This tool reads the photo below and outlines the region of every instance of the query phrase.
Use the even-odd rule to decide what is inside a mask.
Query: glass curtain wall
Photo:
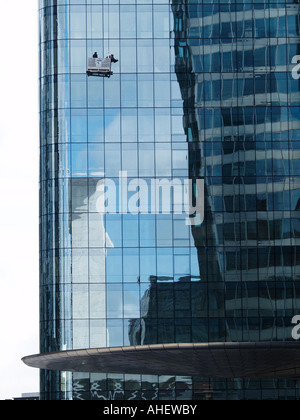
[[[300,144],[299,81],[292,78],[290,63],[299,50],[299,6],[295,1],[251,2],[164,0],[40,0],[41,188],[41,353],[73,349],[181,342],[263,341],[291,339],[291,319],[297,312],[300,291],[299,266],[299,152]],[[220,380],[198,377],[159,377],[41,372],[41,395],[46,399],[202,399],[208,389],[218,399],[296,397],[295,384],[289,381]],[[205,179],[205,219],[176,213],[179,197],[171,194],[169,211],[151,211],[153,194],[146,195],[154,180],[183,181],[189,179]],[[112,78],[86,77],[87,60],[96,50],[100,58],[113,54],[119,61],[114,65]],[[107,189],[107,178],[115,186],[116,212],[99,212],[99,205]],[[140,210],[130,212],[128,205],[133,193]],[[132,188],[125,197],[121,193],[124,183]]]

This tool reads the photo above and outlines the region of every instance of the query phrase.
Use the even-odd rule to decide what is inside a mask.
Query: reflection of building
[[[287,341],[291,339],[291,318],[299,311],[299,153],[300,147],[299,82],[291,78],[288,64],[299,49],[299,4],[260,2],[210,4],[204,1],[183,1],[130,5],[70,4],[66,2],[40,2],[41,38],[41,352],[47,353],[104,347],[170,343],[253,342]],[[42,372],[41,396],[45,399],[181,398],[203,395],[232,399],[298,397],[291,380],[260,381],[256,379],[175,377],[122,374],[82,373],[71,354],[67,362],[74,367],[75,373]],[[120,170],[126,171],[131,178],[200,177],[205,179],[205,221],[191,228],[186,226],[185,218],[175,214],[159,215],[98,214],[94,207],[102,177],[117,179]],[[92,50],[105,54],[111,51],[120,59],[110,80],[96,80],[86,76],[86,59]],[[36,365],[42,363],[38,355]]]
[[[219,302],[208,303],[208,314],[215,308],[215,316],[219,318],[221,327],[215,336],[209,335],[208,341],[282,341],[291,340],[290,326],[291,318],[299,309],[299,216],[298,211],[299,191],[299,136],[300,130],[299,93],[299,82],[293,80],[289,71],[292,58],[299,50],[299,4],[291,7],[249,4],[196,5],[186,0],[172,6],[175,18],[176,75],[182,91],[184,110],[184,127],[189,143],[190,174],[205,176],[207,198],[206,205],[206,220],[203,225],[193,228],[193,235],[198,252],[201,281],[214,284],[219,293]],[[282,38],[287,32],[289,39]]]
[[[174,283],[172,278],[163,278],[152,276],[149,278],[150,285],[141,299],[141,307],[140,318],[129,320],[130,327],[128,331],[129,337],[130,345],[141,345],[161,343],[186,342],[207,342],[208,326],[205,319],[207,315],[208,297],[206,287],[198,281],[192,282],[190,276],[185,277]],[[217,292],[211,289],[210,300],[217,300]],[[199,317],[203,317],[202,322],[199,322]]]
[[[193,229],[193,235],[198,252],[201,279],[210,283],[214,282],[221,295],[215,313],[223,319],[218,339],[228,341],[290,340],[290,318],[298,307],[299,254],[298,231],[299,170],[298,165],[299,154],[297,142],[300,128],[299,97],[299,82],[293,80],[289,70],[289,63],[300,46],[297,36],[299,5],[286,8],[280,5],[273,8],[268,5],[210,5],[196,6],[188,1],[173,5],[175,24],[176,73],[181,89],[184,107],[184,127],[189,142],[190,174],[205,176],[207,200],[206,205],[206,223]],[[290,36],[289,43],[279,35],[285,30]],[[291,58],[287,64],[286,55]]]

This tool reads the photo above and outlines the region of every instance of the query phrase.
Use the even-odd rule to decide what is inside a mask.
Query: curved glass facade
[[[293,77],[293,58],[300,53],[299,4],[294,1],[277,1],[121,0],[40,0],[41,184],[41,353],[73,349],[181,342],[233,342],[291,340],[291,320],[300,307],[300,142],[299,79]],[[47,399],[201,399],[206,390],[215,391],[215,398],[226,399],[299,397],[295,381],[219,380],[197,377],[158,377],[42,372],[41,396]],[[177,211],[183,197],[173,184],[169,210],[152,203],[162,197],[150,191],[156,180],[185,185],[184,180],[193,179],[193,204],[196,199],[196,179],[204,180],[204,212],[196,212],[190,217]],[[114,75],[109,79],[86,77],[87,60],[96,50],[101,58],[113,53],[119,60],[113,67]],[[115,187],[115,211],[99,212],[99,204],[107,191],[108,181]]]

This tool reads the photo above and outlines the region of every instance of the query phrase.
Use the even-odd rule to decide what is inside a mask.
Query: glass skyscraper
[[[212,1],[203,0],[40,0],[40,63],[41,178],[40,225],[41,354],[68,350],[167,343],[266,342],[291,340],[291,321],[300,309],[300,115],[299,79],[292,72],[295,66],[294,57],[300,54],[299,3],[293,0]],[[47,399],[200,399],[208,389],[216,399],[265,399],[298,398],[299,383],[295,380],[222,379],[185,376],[181,377],[41,371],[41,397]],[[192,203],[197,199],[196,179],[204,180],[203,211],[187,215],[176,211],[182,202],[176,184],[184,186],[187,179],[193,180]],[[112,68],[114,74],[109,78],[87,77],[87,60],[96,50],[100,58],[113,54],[119,60]],[[154,181],[163,180],[176,183],[172,189],[169,210],[153,204],[161,194],[147,194]],[[115,211],[98,211],[107,189],[107,179],[115,188]],[[130,211],[134,193],[137,211]]]

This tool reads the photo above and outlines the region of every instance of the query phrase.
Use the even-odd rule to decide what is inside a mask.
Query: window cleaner
[[[113,54],[112,54],[105,58],[99,58],[97,52],[93,53],[93,57],[88,59],[88,61],[87,76],[108,77],[108,78],[114,74],[111,70],[111,65],[112,63],[116,63],[118,62],[117,58],[116,60]]]

